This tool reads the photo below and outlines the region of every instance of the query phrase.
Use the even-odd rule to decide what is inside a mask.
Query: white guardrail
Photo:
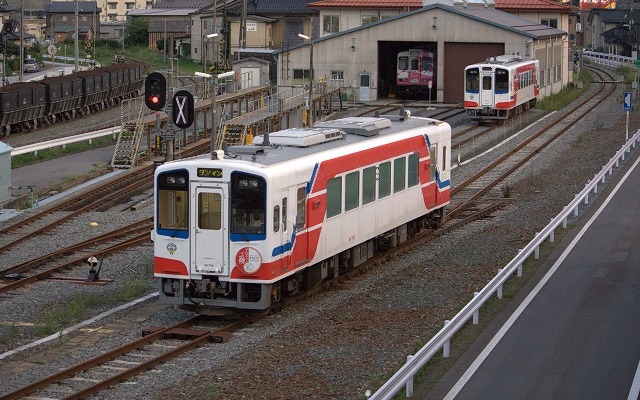
[[[581,203],[588,205],[590,192],[597,193],[599,183],[605,184],[606,176],[613,174],[613,169],[618,166],[620,161],[625,159],[625,155],[640,142],[640,129],[632,137],[585,187],[541,232],[537,233],[533,240],[512,259],[504,268],[500,269],[495,277],[479,292],[475,293],[473,299],[457,314],[449,321],[445,321],[445,326],[426,344],[415,355],[407,357],[407,362],[384,384],[373,394],[367,398],[371,400],[390,399],[405,386],[406,390],[406,397],[411,397],[413,393],[413,376],[442,348],[444,357],[449,357],[450,339],[471,319],[476,326],[479,321],[479,310],[495,293],[501,300],[503,284],[516,272],[518,277],[522,277],[522,264],[533,254],[538,260],[540,246],[548,238],[553,243],[555,229],[561,225],[566,228],[567,220],[571,213],[578,217],[579,207]]]
[[[587,59],[594,64],[602,65],[614,68],[624,65],[632,67],[636,67],[635,63],[637,59],[630,57],[611,54],[588,51],[583,51],[582,56]]]
[[[114,139],[121,131],[121,127],[112,127],[88,133],[75,135],[74,136],[50,140],[30,145],[18,147],[11,150],[11,157],[28,153],[36,153],[39,151],[54,147],[64,147],[69,144],[84,141],[89,141],[90,144],[92,139],[109,135],[113,135]]]

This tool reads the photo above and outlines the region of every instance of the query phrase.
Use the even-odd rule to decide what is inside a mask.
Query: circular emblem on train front
[[[245,273],[250,274],[257,272],[260,267],[262,262],[260,253],[255,249],[251,247],[245,247],[240,249],[236,255],[236,265],[242,268]]]

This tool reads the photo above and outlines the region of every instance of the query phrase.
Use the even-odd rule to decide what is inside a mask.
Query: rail
[[[626,154],[640,142],[640,130],[638,130],[632,138],[624,144],[621,148],[601,170],[585,187],[541,232],[537,233],[533,240],[524,248],[503,268],[499,270],[495,277],[479,292],[475,293],[473,299],[449,321],[445,321],[444,327],[426,344],[414,355],[407,357],[407,362],[385,383],[374,393],[369,396],[369,400],[390,399],[405,386],[406,390],[406,397],[411,397],[413,393],[413,378],[426,363],[442,348],[444,358],[449,356],[450,339],[471,319],[474,325],[478,325],[480,308],[495,294],[502,299],[502,285],[516,272],[518,277],[522,276],[522,264],[533,254],[538,260],[540,247],[547,238],[553,243],[555,230],[562,224],[563,229],[567,227],[567,220],[570,215],[578,216],[580,203],[588,204],[590,192],[597,193],[599,183],[605,184],[606,176],[613,174],[613,169],[619,165],[620,161],[625,159]]]

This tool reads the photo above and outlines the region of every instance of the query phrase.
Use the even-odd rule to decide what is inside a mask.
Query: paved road
[[[640,151],[627,164],[628,171],[617,175],[618,184],[611,182],[588,212],[554,252],[549,261],[496,319],[431,392],[426,399],[629,399],[637,400],[640,389],[640,179]]]

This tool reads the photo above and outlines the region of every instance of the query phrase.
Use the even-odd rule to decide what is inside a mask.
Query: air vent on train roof
[[[363,136],[371,136],[378,135],[380,130],[391,126],[391,120],[387,118],[375,117],[347,117],[345,118],[321,122],[320,122],[315,125],[317,127],[337,128],[347,133]]]
[[[338,129],[326,128],[319,128],[292,128],[276,132],[269,133],[268,137],[269,145],[275,145],[301,147],[307,147],[318,144],[340,139],[343,139],[344,133]],[[253,137],[253,145],[263,145],[264,135]]]

